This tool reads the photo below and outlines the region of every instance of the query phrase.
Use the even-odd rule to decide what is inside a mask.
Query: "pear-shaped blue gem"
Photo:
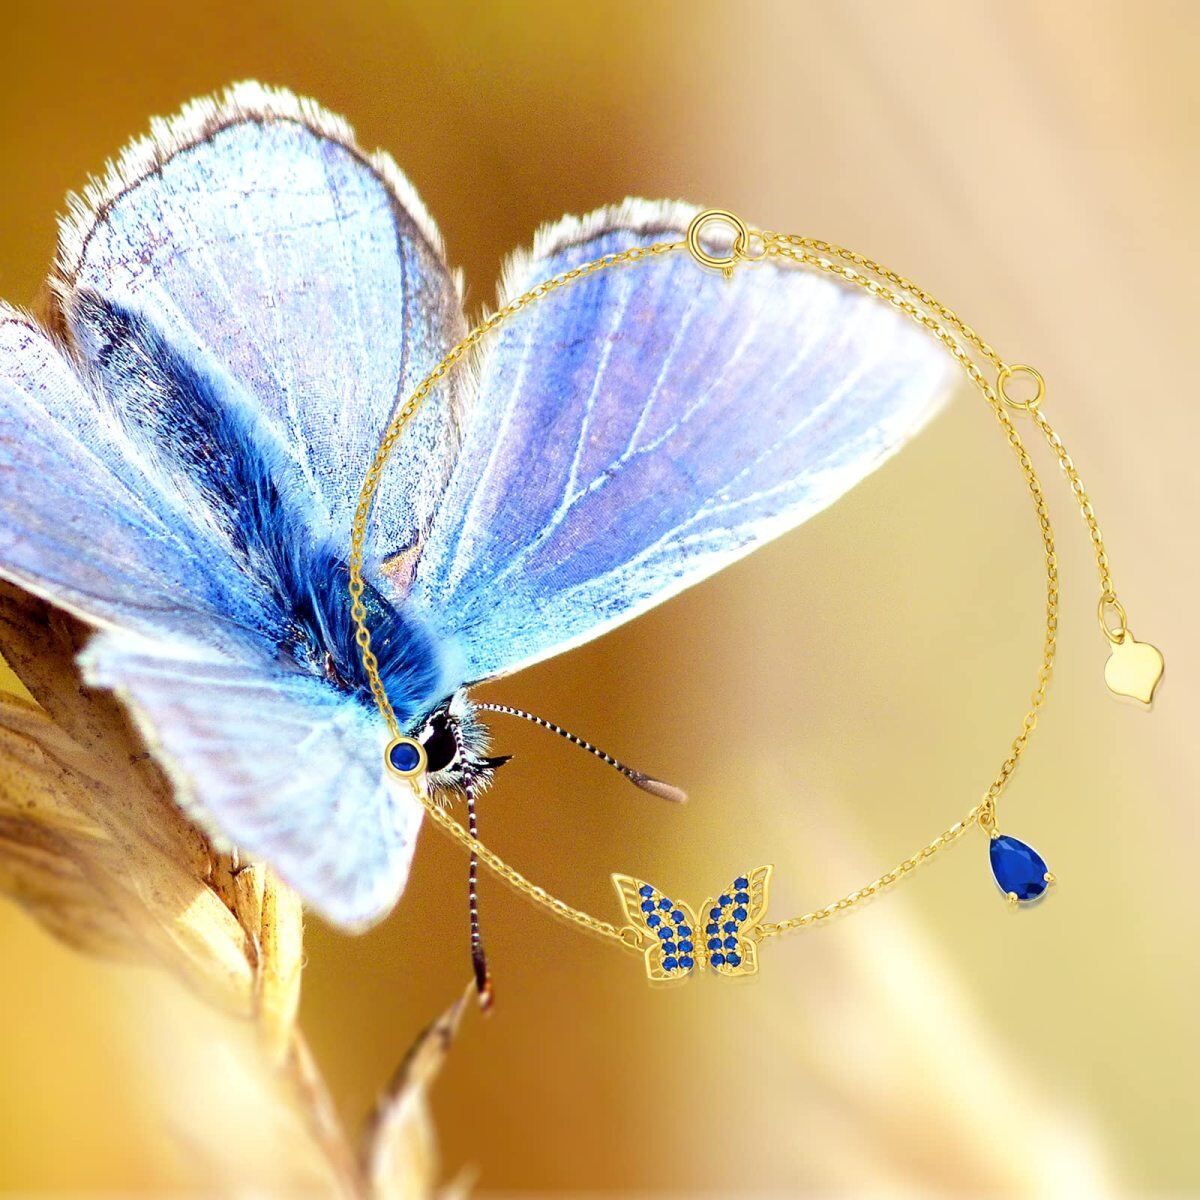
[[[997,836],[990,840],[990,863],[996,881],[1002,893],[1015,895],[1019,901],[1030,901],[1036,899],[1046,890],[1048,869],[1044,860],[1032,847],[1011,836]]]

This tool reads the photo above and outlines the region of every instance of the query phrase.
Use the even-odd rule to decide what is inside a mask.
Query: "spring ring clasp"
[[[707,209],[698,213],[689,224],[686,236],[686,249],[701,266],[720,271],[729,280],[732,276],[734,267],[741,261],[755,261],[766,256],[765,241],[759,253],[751,253],[752,232],[741,218],[726,209]],[[730,226],[733,231],[729,252],[722,254],[715,254],[706,249],[701,242],[701,233],[707,226],[718,223]]]

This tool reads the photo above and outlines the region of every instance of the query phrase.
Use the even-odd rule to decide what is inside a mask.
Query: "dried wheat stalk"
[[[463,1007],[461,999],[422,1036],[379,1103],[361,1152],[347,1140],[296,1021],[302,968],[303,916],[296,895],[259,864],[235,865],[189,823],[172,801],[170,787],[112,697],[83,688],[72,664],[87,631],[70,617],[0,581],[0,647],[34,701],[0,693],[0,889],[16,899],[52,934],[83,952],[117,960],[157,963],[230,1019],[252,1023],[264,1071],[275,1073],[286,1086],[279,1092],[303,1119],[298,1123],[325,1169],[325,1184],[338,1195],[386,1200],[433,1195],[437,1174],[436,1138],[425,1095],[451,1043]]]

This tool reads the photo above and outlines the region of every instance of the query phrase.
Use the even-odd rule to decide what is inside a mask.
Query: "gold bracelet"
[[[1099,579],[1098,624],[1110,648],[1104,674],[1109,691],[1149,708],[1164,669],[1163,655],[1151,644],[1135,640],[1113,583],[1104,541],[1089,495],[1063,443],[1041,408],[1046,382],[1034,367],[1008,363],[953,311],[905,277],[852,250],[813,238],[754,230],[728,210],[699,212],[682,241],[662,242],[605,255],[547,279],[494,312],[450,350],[400,408],[384,433],[361,489],[352,528],[349,587],[356,637],[373,696],[391,736],[384,760],[392,775],[407,782],[433,821],[518,892],[568,922],[641,954],[651,981],[675,981],[705,967],[728,977],[755,974],[760,941],[815,925],[891,886],[977,824],[991,838],[991,869],[1011,905],[1038,900],[1055,880],[1038,853],[1020,840],[998,833],[996,803],[1024,752],[1046,698],[1056,651],[1059,604],[1058,569],[1052,526],[1041,483],[1010,413],[1027,415],[1046,440],[1068,480],[1091,538]],[[950,827],[882,875],[821,908],[773,923],[765,922],[772,866],[744,871],[696,910],[643,880],[619,874],[613,876],[626,922],[619,926],[577,909],[529,880],[481,842],[436,802],[426,786],[426,748],[401,730],[371,648],[364,596],[363,559],[370,510],[387,462],[404,429],[436,386],[483,338],[527,307],[597,272],[633,266],[683,250],[701,267],[731,275],[767,258],[819,271],[862,289],[902,312],[947,349],[983,396],[1013,450],[1027,484],[1041,532],[1046,574],[1045,626],[1041,660],[1030,705],[996,775],[979,802]],[[710,224],[732,230],[729,252],[712,253],[702,239]],[[1011,389],[1019,377],[1032,386],[1031,395],[1017,399]],[[981,363],[996,371],[993,384]]]

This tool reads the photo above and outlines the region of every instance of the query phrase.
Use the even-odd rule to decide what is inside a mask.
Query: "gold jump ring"
[[[1036,408],[1045,395],[1045,381],[1040,372],[1031,366],[1019,364],[1011,366],[1006,364],[1000,367],[997,380],[997,389],[1000,399],[1009,407],[1019,411],[1031,411]],[[1008,395],[1007,388],[1008,381],[1017,373],[1029,375],[1034,381],[1037,390],[1031,398],[1021,401],[1015,400]]]

